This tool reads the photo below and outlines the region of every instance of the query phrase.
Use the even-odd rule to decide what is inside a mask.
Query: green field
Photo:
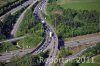
[[[83,63],[78,66],[100,66],[100,64],[90,63]]]
[[[94,62],[100,63],[100,55],[98,56],[94,59]]]
[[[73,62],[71,63],[67,63],[63,66],[100,66],[100,64],[98,63],[77,63]]]
[[[68,8],[77,9],[81,10],[79,9],[84,10],[95,10],[100,11],[100,0],[58,0],[57,3],[58,4],[62,6],[63,8],[67,9]]]
[[[72,63],[68,63],[63,66],[100,66],[100,64],[90,63],[84,63],[78,64]]]

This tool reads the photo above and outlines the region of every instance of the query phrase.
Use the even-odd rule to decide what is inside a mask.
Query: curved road
[[[29,53],[33,52],[35,54],[40,53],[40,52],[45,50],[47,47],[47,46],[51,45],[51,50],[48,58],[52,59],[51,58],[53,59],[54,57],[55,59],[56,53],[58,50],[58,38],[53,28],[52,29],[52,25],[51,27],[46,20],[45,20],[41,14],[41,8],[44,8],[43,4],[46,4],[48,2],[46,0],[42,0],[36,7],[34,11],[34,14],[37,15],[40,20],[45,22],[47,29],[44,31],[46,31],[46,35],[50,35],[49,34],[50,31],[54,34],[51,40],[48,36],[46,36],[45,40],[46,38],[46,41],[39,47],[34,50],[33,51],[33,47],[32,49],[27,49],[23,50],[25,49],[21,50],[17,50],[9,52],[6,52],[2,53],[2,56],[0,56],[0,61],[3,61],[8,60],[12,57],[16,55],[20,55],[21,56],[26,54]],[[85,43],[90,42],[100,41],[100,37],[96,37],[92,38],[89,38],[85,40],[82,40],[78,41],[78,44],[77,41],[70,42],[66,42],[66,46],[65,44],[66,47],[71,46],[76,46],[81,44],[85,42]],[[51,66],[53,65],[49,62],[46,62],[45,66]],[[81,53],[78,53],[79,54],[74,56],[76,57],[77,56]]]
[[[48,24],[48,23],[43,17],[41,13],[41,10],[44,9],[45,9],[44,4],[48,3],[47,2],[47,0],[41,0],[41,1],[37,6],[35,9],[34,13],[38,16],[40,17],[38,18],[42,21],[44,21],[47,26],[48,29],[54,34],[51,41],[52,46],[51,44],[51,50],[48,58],[52,59],[55,58],[56,54],[58,50],[58,38],[54,30],[51,25]],[[47,61],[45,64],[45,66],[52,66],[52,63],[51,63]]]
[[[49,37],[47,36],[46,36],[45,40],[46,39],[44,43],[43,44],[41,43],[40,42],[39,46],[34,49],[33,48],[31,49],[27,49],[23,50],[25,49],[21,50],[18,50],[7,52],[2,53],[0,57],[0,61],[3,61],[8,60],[14,56],[18,55],[22,56],[20,55],[24,55],[28,53],[32,53],[36,54],[42,52],[40,51],[44,51],[47,47],[48,46],[51,44],[51,41]],[[50,29],[51,30],[47,24],[46,25],[48,28],[44,31],[46,31],[46,35],[50,35],[49,34]],[[37,7],[36,6],[36,8],[37,8]],[[34,11],[35,11],[35,10],[34,9]],[[37,13],[38,15],[38,12]],[[53,28],[52,27],[52,29],[53,29]],[[13,39],[12,38],[12,40],[13,40]],[[42,44],[42,45],[41,46],[41,44]]]
[[[42,1],[40,5],[38,5],[37,10],[39,9],[39,11],[38,11],[40,14],[38,14],[40,16],[40,18],[42,21],[46,22],[46,24],[48,24],[48,25],[51,28],[51,30],[54,33],[54,37],[52,38],[52,40],[55,40],[53,41],[54,42],[52,46],[51,52],[50,52],[49,57],[47,58],[52,59],[55,58],[56,55],[57,49],[58,48],[58,39],[56,34],[55,31],[53,29],[48,23],[48,22],[46,22],[46,20],[41,16],[41,13],[39,11],[41,11],[45,7],[42,4],[46,4],[47,2],[46,0],[42,0]],[[80,40],[77,42],[77,41],[67,42],[65,44],[66,47],[73,47],[73,46],[77,46],[84,43],[93,43],[93,42],[100,42],[100,36],[92,37],[90,38]],[[82,53],[88,48],[84,49],[78,53],[70,57],[68,57],[70,60],[75,58],[77,57]],[[47,61],[46,63],[45,66],[52,66],[52,63],[50,63],[50,61]],[[37,11],[36,12],[37,12]]]
[[[17,31],[21,22],[22,22],[24,15],[29,8],[30,10],[30,6],[31,8],[38,0],[33,0],[33,1],[29,7],[26,9],[25,10],[20,16],[17,20],[14,26],[12,32],[11,30],[11,35],[15,37]]]
[[[58,39],[56,34],[52,27],[53,26],[50,26],[46,20],[45,20],[41,14],[41,9],[44,8],[43,5],[48,2],[45,0],[41,0],[39,4],[35,7],[34,11],[34,15],[42,22],[43,20],[46,26],[46,30],[49,36],[49,32],[52,32],[54,35],[51,40],[49,38],[50,41],[44,44],[43,43],[43,47],[41,47],[39,51],[39,48],[37,52],[41,51],[44,47],[45,45],[45,50],[47,47],[48,46],[53,43],[53,45],[56,47],[52,49],[54,50],[53,51],[52,50],[50,54],[51,54],[50,56],[51,58],[51,56],[55,56],[56,54],[57,49],[58,51],[57,47],[58,49]],[[52,54],[51,53],[53,52],[55,52]],[[54,39],[55,41],[56,42],[53,41]],[[54,45],[54,43],[55,43],[55,44]]]
[[[30,3],[32,4],[26,9],[24,11],[17,20],[11,32],[11,34],[12,36],[15,37],[16,33],[19,27],[19,26],[23,19],[24,15],[28,9],[30,9],[30,7],[32,7],[38,0],[34,0],[32,1],[32,0],[29,0],[28,3],[25,6]],[[7,39],[7,40],[0,41],[0,43],[4,43],[4,42],[13,42],[13,41],[17,41],[17,40],[23,39],[25,36],[22,36],[22,37],[12,38],[12,39]],[[15,10],[11,10],[11,12],[14,12],[22,7],[17,7],[17,8],[15,8]],[[31,2],[32,2],[32,3]],[[23,7],[24,7],[24,6]]]

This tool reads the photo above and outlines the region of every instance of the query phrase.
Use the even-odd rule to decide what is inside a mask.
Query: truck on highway
[[[50,39],[52,36],[52,32],[50,30],[49,35]]]

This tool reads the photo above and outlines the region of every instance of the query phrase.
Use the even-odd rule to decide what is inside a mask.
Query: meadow
[[[59,5],[65,9],[70,8],[80,10],[80,9],[83,10],[95,10],[100,11],[100,0],[58,0],[57,3]]]
[[[100,55],[98,56],[94,59],[94,62],[99,63],[100,63]]]
[[[83,63],[78,66],[100,66],[100,64],[90,63]]]

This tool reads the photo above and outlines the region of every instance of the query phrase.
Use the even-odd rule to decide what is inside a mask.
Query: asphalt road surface
[[[35,0],[29,0],[20,5],[15,8],[14,8],[5,14],[9,13],[13,14],[14,13],[19,10],[27,6],[33,2]],[[4,14],[5,15],[0,16],[0,20],[1,19],[6,15]]]
[[[0,41],[0,44],[7,42],[12,42],[25,38],[27,36],[21,36],[23,37],[19,37],[15,38],[2,41]]]
[[[58,38],[52,26],[48,24],[48,23],[43,17],[41,14],[42,9],[45,9],[44,4],[48,3],[47,2],[47,0],[42,0],[38,5],[35,10],[34,13],[37,14],[37,17],[38,15],[40,20],[45,22],[48,26],[47,26],[52,33],[54,34],[51,41],[53,41],[51,43],[52,45],[50,53],[48,58],[55,58],[56,54],[58,50]],[[51,66],[53,65],[49,62],[46,62],[45,66]]]
[[[84,44],[87,44],[96,42],[100,42],[100,36],[95,36],[97,37],[92,37],[84,39],[81,39],[77,41],[73,41],[65,42],[65,45],[64,43],[65,47],[72,47]]]

